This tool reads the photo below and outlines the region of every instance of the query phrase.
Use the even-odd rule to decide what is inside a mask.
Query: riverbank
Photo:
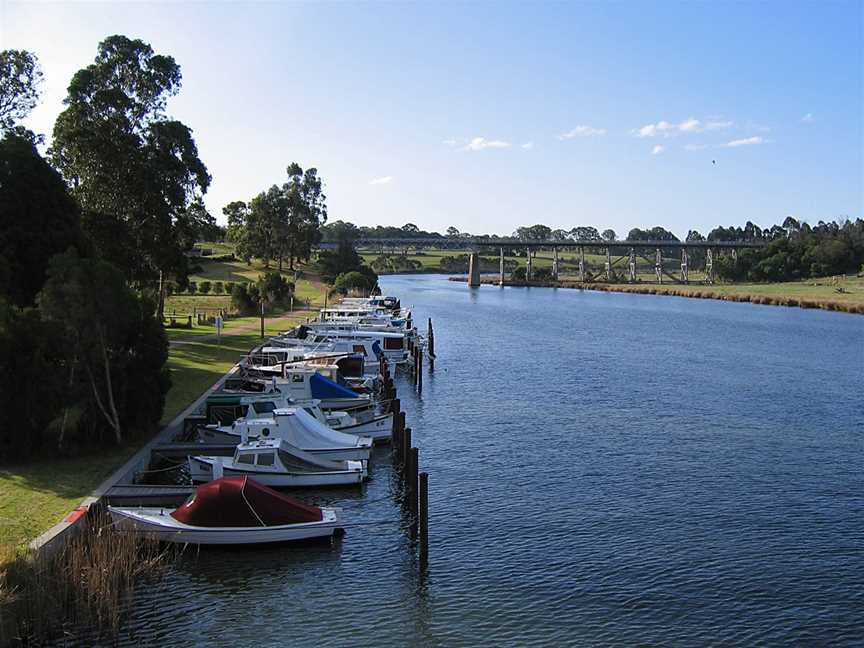
[[[588,283],[567,280],[553,281],[521,281],[505,280],[505,285],[513,287],[545,287],[673,296],[730,301],[837,311],[864,315],[864,277],[848,277],[836,278],[827,277],[794,282],[755,284],[636,284]],[[495,285],[499,283],[497,275],[481,277],[481,283]],[[466,276],[449,277],[451,281],[467,281]]]

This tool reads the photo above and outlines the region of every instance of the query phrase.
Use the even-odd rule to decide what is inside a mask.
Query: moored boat
[[[275,491],[247,477],[229,477],[213,481],[198,487],[193,495],[177,509],[149,507],[107,507],[118,530],[144,534],[164,542],[206,545],[257,544],[282,542],[332,536],[338,530],[340,521],[336,510],[307,505]]]

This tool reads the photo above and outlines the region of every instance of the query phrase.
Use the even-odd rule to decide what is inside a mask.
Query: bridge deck
[[[621,241],[569,240],[524,241],[512,238],[467,238],[463,239],[449,238],[421,237],[423,238],[398,238],[376,239],[361,238],[354,244],[358,247],[401,246],[432,247],[451,249],[500,248],[576,248],[580,247],[595,248],[628,248],[632,247],[669,249],[692,248],[735,249],[760,248],[766,245],[766,241],[669,241],[625,240]],[[320,247],[336,246],[334,242],[321,242]]]

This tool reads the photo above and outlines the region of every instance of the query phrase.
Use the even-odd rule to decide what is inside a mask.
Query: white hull
[[[392,414],[376,416],[376,417],[370,421],[342,426],[333,426],[333,429],[342,432],[371,438],[375,441],[381,441],[388,440],[392,437],[393,419]]]
[[[196,527],[183,524],[169,515],[170,509],[150,508],[138,508],[126,509],[108,506],[108,510],[118,529],[145,534],[160,541],[186,544],[217,545],[261,544],[283,542],[332,536],[339,526],[338,516],[333,509],[322,509],[323,517],[322,521],[267,527]]]
[[[232,458],[216,457],[189,457],[190,474],[193,482],[201,483],[213,480],[213,463],[218,462],[223,464],[222,472],[224,477],[247,476],[262,484],[279,488],[301,488],[331,486],[344,486],[361,484],[368,472],[364,469],[337,471],[293,472],[267,472],[250,469],[242,469],[225,465],[226,461],[230,462]]]
[[[302,448],[305,452],[330,460],[369,460],[371,453],[371,447],[345,447],[343,448]],[[210,428],[201,428],[199,432],[200,437],[207,443],[222,444],[238,444],[242,442],[241,434],[233,434],[223,430],[217,430]],[[249,439],[256,439],[260,437],[250,435]],[[207,451],[205,446],[201,451]]]

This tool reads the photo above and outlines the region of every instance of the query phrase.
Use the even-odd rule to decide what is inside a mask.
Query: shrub
[[[532,275],[532,279],[540,281],[544,280],[548,280],[552,278],[552,272],[550,268],[546,267],[540,267],[533,271]]]
[[[254,313],[257,308],[257,288],[256,291],[256,299],[253,299],[248,290],[247,284],[243,283],[233,284],[231,292],[231,305],[232,309],[244,315]]]
[[[233,282],[224,282],[224,289],[223,287],[224,294],[228,294],[228,295],[232,294],[235,283]]]
[[[358,271],[352,271],[338,275],[334,283],[334,291],[345,294],[352,290],[360,290],[366,292],[371,292],[377,284],[377,277],[373,278],[369,274]]]
[[[222,281],[216,281],[213,285],[213,293],[216,294],[223,294],[224,292],[224,285]]]
[[[258,284],[258,290],[268,304],[275,305],[280,305],[286,303],[294,291],[294,284],[290,283],[283,275],[277,272],[269,272],[259,277]]]
[[[199,284],[198,288],[201,294],[209,294],[211,290],[212,286],[211,281],[203,281]]]
[[[197,290],[197,283],[191,280],[188,284],[187,290],[188,294],[192,295],[196,294]]]
[[[511,273],[511,279],[514,281],[524,281],[526,278],[526,269],[523,267],[516,267]]]
[[[174,294],[177,290],[177,286],[175,282],[171,281],[167,281],[165,284],[165,289],[166,295],[170,296]]]

